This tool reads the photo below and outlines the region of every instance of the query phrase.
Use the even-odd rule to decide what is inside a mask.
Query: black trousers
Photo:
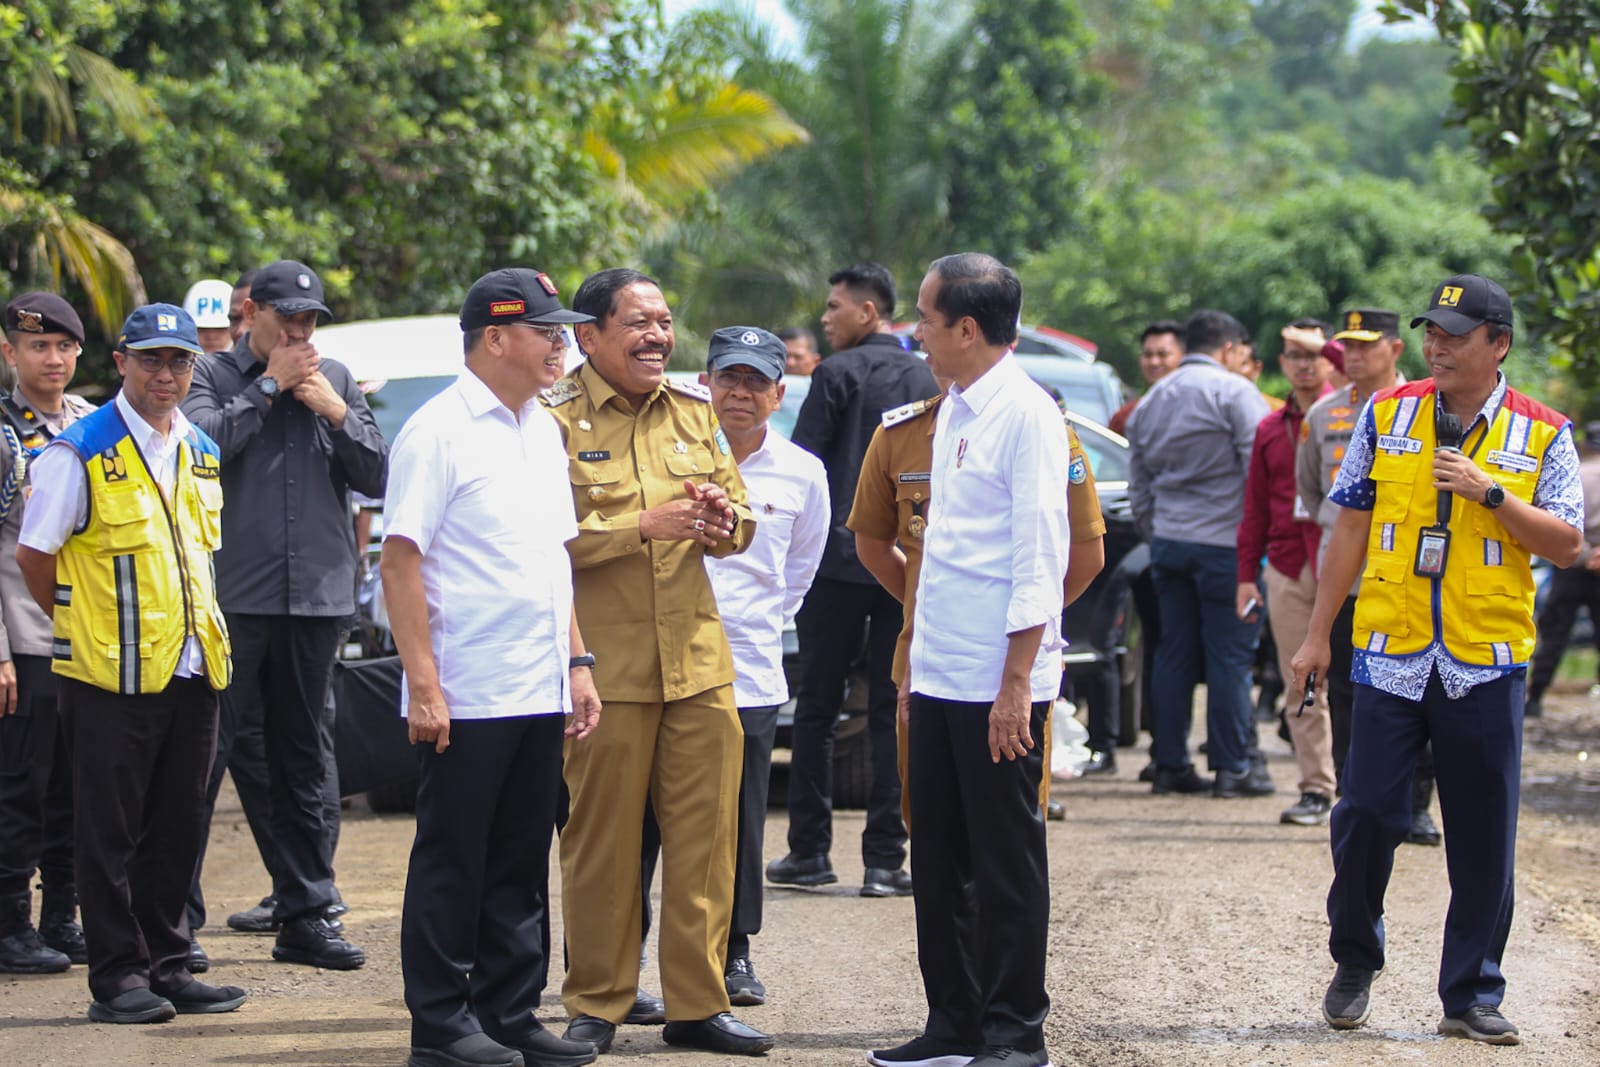
[[[778,707],[774,706],[739,708],[739,715],[744,731],[744,754],[740,791],[733,905],[728,957],[748,957],[750,936],[761,932],[764,896],[763,868],[764,832],[769,796],[771,759],[776,733]]]
[[[791,852],[803,858],[829,854],[832,843],[832,769],[835,731],[844,696],[847,673],[861,647],[864,629],[868,648],[868,724],[873,774],[861,852],[866,867],[896,869],[905,862],[907,835],[899,812],[900,796],[895,730],[896,688],[891,677],[894,650],[903,619],[901,604],[879,586],[821,578],[815,581],[796,619],[802,673],[794,717],[788,801],[789,817],[788,845]]]
[[[1086,719],[1087,747],[1094,751],[1114,755],[1119,742],[1120,722],[1121,681],[1115,661],[1095,665],[1078,677],[1074,689],[1074,698],[1081,694],[1088,706]]]
[[[70,902],[75,892],[71,753],[69,729],[59,713],[56,681],[47,656],[15,655],[12,660],[17,676],[18,699],[15,712],[0,719],[0,901],[27,896],[35,869],[49,898]]]
[[[916,840],[912,856],[919,961],[929,1008],[926,1035],[970,1046],[1013,1046],[1027,1050],[1043,1049],[1043,1022],[1050,1006],[1044,982],[1049,910],[1048,860],[1039,790],[1044,767],[1043,747],[1038,745],[1019,760],[992,762],[987,745],[989,704],[950,701],[912,693],[910,723],[910,789]],[[1032,704],[1030,730],[1035,740],[1041,737],[1050,701]]]
[[[266,762],[269,823],[280,869],[272,871],[277,919],[284,922],[304,915],[320,915],[333,901],[333,877],[326,798],[332,761],[332,730],[328,698],[339,635],[339,618],[228,614],[226,618],[233,647],[234,679],[222,698],[235,725],[261,721]]]
[[[440,755],[431,744],[418,745],[420,769],[415,836],[405,889],[401,934],[401,960],[406,1004],[412,1015],[412,1045],[432,1048],[480,1031],[505,1044],[517,1045],[540,1027],[535,1018],[548,968],[543,930],[548,918],[548,865],[562,773],[563,715],[453,721],[449,748]]]
[[[137,987],[169,992],[193,981],[186,969],[188,933],[185,903],[204,829],[203,799],[216,739],[218,698],[205,678],[174,678],[162,693],[124,696],[66,678],[59,679],[60,708],[73,728],[77,884],[88,953],[88,985],[95,999],[103,1002]]]
[[[224,776],[231,775],[252,837],[273,885],[277,885],[284,866],[271,830],[270,797],[261,702],[257,701],[233,701],[223,700],[219,725],[217,753],[212,765],[206,800],[207,839]],[[341,822],[341,801],[335,748],[330,734],[326,748],[327,765],[322,797],[326,851],[331,863],[336,852]],[[191,932],[204,927],[207,916],[201,881],[207,842],[203,843],[189,898],[188,911]],[[336,708],[330,684],[325,722],[328,731],[333,729]],[[249,721],[241,721],[240,715],[250,715]]]
[[[1553,571],[1547,598],[1538,620],[1537,641],[1528,676],[1527,695],[1530,700],[1541,698],[1553,678],[1570,640],[1574,621],[1579,608],[1586,606],[1595,625],[1595,646],[1600,650],[1600,575],[1579,565]]]

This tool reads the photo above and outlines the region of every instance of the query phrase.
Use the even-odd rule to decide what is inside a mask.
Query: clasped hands
[[[645,539],[663,541],[691,541],[712,549],[732,537],[736,520],[734,508],[725,490],[711,483],[697,484],[687,479],[683,484],[689,498],[673,500],[641,512],[639,520],[640,535]]]

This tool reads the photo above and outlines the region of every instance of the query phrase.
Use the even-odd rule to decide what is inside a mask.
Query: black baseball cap
[[[1480,275],[1464,274],[1448,278],[1435,287],[1427,312],[1411,320],[1411,327],[1416,328],[1425,322],[1432,322],[1453,336],[1465,335],[1487,321],[1510,327],[1513,323],[1513,308],[1507,292],[1497,283]]]
[[[280,260],[259,269],[250,283],[249,299],[257,305],[271,305],[281,315],[294,315],[313,309],[319,312],[319,321],[332,321],[332,311],[325,305],[323,285],[314,271],[303,263],[290,260]]]
[[[487,326],[519,322],[541,324],[574,324],[594,321],[594,316],[569,310],[562,306],[555,283],[545,273],[528,268],[504,268],[489,272],[474,282],[465,299],[460,315],[460,324],[464,333]]]
[[[1333,335],[1334,339],[1367,342],[1377,341],[1385,337],[1396,338],[1400,337],[1398,312],[1381,309],[1362,308],[1347,310],[1342,317],[1339,331]]]
[[[83,324],[78,314],[65,299],[54,293],[36,291],[23,294],[12,300],[5,308],[4,329],[13,333],[65,333],[82,344],[85,336]]]
[[[775,335],[763,329],[746,326],[730,326],[716,330],[709,339],[707,365],[708,371],[731,366],[750,366],[774,381],[782,379],[787,353],[786,344]]]

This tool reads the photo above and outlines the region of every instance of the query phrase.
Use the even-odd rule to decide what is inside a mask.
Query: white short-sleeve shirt
[[[950,701],[991,703],[998,695],[1011,634],[1043,625],[1044,635],[1029,676],[1033,701],[1051,700],[1059,693],[1062,667],[1060,622],[1070,538],[1068,507],[1069,442],[1059,408],[1009,354],[965,390],[953,386],[938,412],[932,464],[931,494],[910,654],[912,691]]]
[[[762,445],[738,465],[747,489],[747,503],[758,524],[747,551],[721,559],[706,557],[705,561],[735,665],[735,701],[740,709],[783,704],[789,697],[782,666],[782,628],[799,609],[819,565],[829,525],[831,511],[825,468],[819,459],[769,428]]]
[[[519,412],[512,413],[475,374],[466,369],[454,384],[413,413],[391,448],[384,514],[385,537],[404,537],[419,547],[432,650],[441,687],[452,720],[569,713],[568,669],[572,599],[571,563],[564,544],[578,534],[567,469],[567,456],[557,425],[534,396]],[[409,687],[402,679],[401,715],[409,704]]]

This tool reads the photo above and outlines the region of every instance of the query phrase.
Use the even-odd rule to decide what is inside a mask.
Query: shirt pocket
[[[930,484],[926,482],[896,483],[896,503],[898,515],[898,530],[901,538],[921,542],[926,526],[930,496]]]
[[[689,444],[681,453],[674,447],[665,452],[665,465],[669,473],[678,478],[692,478],[707,479],[714,472],[715,466],[710,450],[702,445]]]
[[[207,551],[214,551],[221,546],[221,513],[223,505],[223,492],[218,480],[213,477],[196,477],[194,481],[198,503],[196,517],[200,543]]]
[[[1408,579],[1409,563],[1400,557],[1370,557],[1364,570],[1353,623],[1357,630],[1366,630],[1402,638],[1410,633],[1408,597],[1418,594]]]
[[[1423,461],[1411,455],[1395,455],[1377,451],[1374,458],[1369,477],[1376,483],[1376,499],[1373,512],[1374,521],[1385,523],[1403,523],[1409,512],[1416,474],[1416,464]]]
[[[569,460],[569,475],[576,504],[580,513],[617,503],[621,495],[621,484],[625,467],[621,460],[588,461],[574,458]]]
[[[92,504],[98,507],[102,531],[100,541],[102,550],[109,554],[118,555],[147,551],[155,547],[151,532],[156,529],[155,513],[159,506],[153,488],[147,489],[141,486],[131,486],[126,489],[104,491]]]

